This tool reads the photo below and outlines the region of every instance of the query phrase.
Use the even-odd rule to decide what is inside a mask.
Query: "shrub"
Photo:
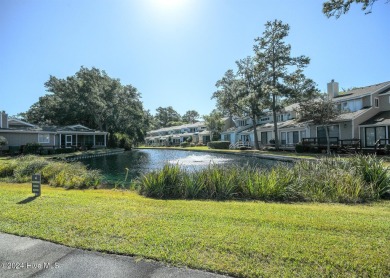
[[[298,154],[299,153],[309,152],[310,148],[309,146],[305,145],[304,145],[301,143],[297,143],[295,146],[295,150]]]
[[[42,147],[41,144],[37,143],[27,143],[23,148],[22,150],[23,154],[37,154],[39,149]]]
[[[67,164],[67,162],[60,162],[54,161],[56,162],[52,162],[45,166],[42,170],[42,182],[45,183],[50,183],[50,181],[54,179],[62,170],[66,168]]]
[[[16,159],[16,166],[13,172],[13,175],[16,182],[26,182],[31,180],[31,176],[36,173],[41,172],[41,171],[49,162],[44,158],[36,156],[30,155],[26,156],[23,156],[19,158]]]
[[[31,181],[31,176],[36,173],[41,173],[42,181],[44,183],[48,183],[53,186],[59,186],[69,188],[87,188],[92,187],[96,188],[98,184],[102,181],[102,177],[99,171],[95,170],[88,170],[86,166],[80,163],[72,163],[52,161],[46,160],[45,158],[31,155],[25,156],[9,161],[0,165],[0,177],[12,177],[12,180],[16,182],[27,182]]]
[[[180,147],[183,147],[184,148],[189,146],[189,143],[187,142],[182,142],[181,144],[180,142]]]
[[[57,154],[70,153],[75,152],[75,149],[73,148],[59,148],[61,149],[56,149],[55,152]]]
[[[21,147],[19,146],[9,146],[8,149],[9,154],[12,155],[16,155],[20,153],[21,149]]]
[[[49,185],[57,187],[64,187],[68,189],[76,189],[89,188],[91,187],[96,188],[101,181],[102,177],[99,171],[95,170],[87,170],[86,166],[79,162],[73,163],[65,163],[55,162],[58,163],[45,171],[48,177],[44,177],[49,180]]]
[[[8,142],[6,138],[2,136],[0,136],[0,146],[4,146],[8,144]]]
[[[117,147],[122,148],[126,150],[130,150],[132,147],[132,141],[130,137],[126,134],[122,133],[114,133],[109,139],[109,146],[115,148]]]
[[[13,176],[14,170],[16,168],[17,164],[15,160],[10,160],[8,161],[4,163],[4,162],[0,164],[0,178],[10,177]]]
[[[212,149],[229,149],[229,147],[231,143],[228,141],[212,141],[208,143],[207,142],[207,146]]]

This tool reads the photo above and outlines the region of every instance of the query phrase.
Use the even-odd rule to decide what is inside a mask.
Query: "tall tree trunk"
[[[253,115],[252,119],[254,130],[254,145],[256,150],[259,150],[260,148],[258,139],[257,128],[257,119],[256,115]]]
[[[329,133],[328,126],[324,126],[325,130],[326,137],[327,143],[327,154],[328,154],[332,153],[330,151],[330,146]]]
[[[275,149],[278,150],[279,150],[278,130],[277,126],[277,122],[276,105],[276,96],[274,93],[272,97],[273,98],[272,105],[273,115],[274,127],[275,137],[274,135],[275,145]]]

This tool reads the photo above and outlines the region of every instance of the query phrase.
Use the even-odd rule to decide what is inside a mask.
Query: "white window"
[[[378,108],[379,106],[379,98],[375,98],[374,100],[375,104],[375,108]]]
[[[38,143],[50,143],[50,134],[38,134]]]

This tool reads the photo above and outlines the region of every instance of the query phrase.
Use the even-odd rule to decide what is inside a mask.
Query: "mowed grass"
[[[41,196],[32,200],[31,184],[14,184],[0,183],[0,231],[8,233],[39,238],[79,248],[131,255],[154,259],[180,266],[185,266],[228,274],[239,277],[390,277],[390,200],[364,205],[320,204],[316,203],[294,204],[231,201],[227,202],[171,200],[158,200],[146,198],[130,191],[98,190],[68,190],[43,186]]]

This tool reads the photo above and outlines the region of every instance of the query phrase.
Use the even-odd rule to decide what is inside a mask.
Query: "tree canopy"
[[[210,139],[211,141],[220,139],[219,138],[219,134],[222,130],[224,125],[222,118],[223,116],[221,112],[217,110],[213,110],[209,115],[204,115],[203,117],[205,121],[205,124],[207,128],[210,132]]]
[[[182,117],[182,121],[185,123],[194,123],[198,120],[200,116],[198,112],[194,110],[188,110]]]
[[[173,126],[183,124],[182,119],[179,113],[175,110],[174,110],[172,106],[167,106],[169,107],[159,107],[156,109],[156,113],[154,117],[156,122],[156,126],[157,128],[161,128]]]
[[[349,10],[351,5],[354,4],[362,4],[362,10],[367,14],[371,13],[373,4],[379,0],[330,0],[323,3],[323,13],[329,18],[333,16],[337,18],[339,18],[342,14],[346,14]],[[390,2],[389,0],[387,0],[386,3]]]
[[[83,67],[74,75],[61,79],[51,75],[49,79],[45,84],[47,94],[39,98],[39,101],[32,105],[28,111],[23,114],[27,121],[37,124],[46,125],[62,125],[81,124],[91,128],[113,133],[117,132],[126,134],[130,136],[132,140],[141,141],[146,131],[148,123],[142,103],[140,100],[140,94],[134,86],[130,85],[122,85],[119,79],[115,79],[108,76],[105,71],[102,71],[94,67],[90,69]]]
[[[259,70],[260,71],[267,76],[267,85],[265,89],[270,96],[271,102],[271,109],[273,113],[275,140],[275,148],[278,150],[279,146],[277,120],[277,111],[281,108],[277,100],[292,93],[292,89],[288,87],[289,83],[285,81],[291,78],[289,70],[296,68],[295,73],[308,65],[311,60],[305,56],[291,57],[291,46],[285,42],[285,38],[288,36],[290,27],[279,20],[275,20],[273,21],[268,21],[265,25],[265,30],[262,37],[255,38],[256,45],[254,45],[255,57]]]
[[[232,70],[228,70],[225,74],[223,78],[216,83],[218,90],[213,94],[212,98],[216,98],[219,109],[230,115],[249,116],[254,124],[254,138],[255,148],[259,150],[259,145],[257,135],[257,120],[263,113],[264,109],[269,108],[269,95],[263,89],[266,80],[264,74],[260,71],[256,69],[256,64],[253,57],[249,56],[236,62],[236,63],[238,69],[236,75]]]
[[[339,116],[340,112],[337,108],[334,102],[330,100],[324,95],[319,98],[313,99],[309,99],[301,102],[299,106],[298,112],[300,113],[301,119],[303,121],[312,121],[313,124],[318,125],[324,127],[326,135],[327,143],[327,153],[330,153],[330,147],[329,132],[328,128],[335,119]]]
[[[251,117],[254,127],[254,139],[256,149],[259,149],[257,134],[257,121],[259,117],[263,115],[264,111],[270,108],[273,115],[275,142],[276,150],[279,146],[277,120],[277,112],[281,110],[282,106],[319,96],[315,82],[304,75],[303,70],[309,63],[310,59],[305,56],[291,57],[291,46],[284,41],[289,32],[289,25],[277,20],[266,22],[263,36],[255,39],[256,44],[253,46],[255,54],[253,58],[249,56],[236,62],[237,68],[237,73],[230,69],[225,74],[216,84],[217,89],[211,97],[217,99],[217,108],[225,115],[233,116],[234,115]]]

